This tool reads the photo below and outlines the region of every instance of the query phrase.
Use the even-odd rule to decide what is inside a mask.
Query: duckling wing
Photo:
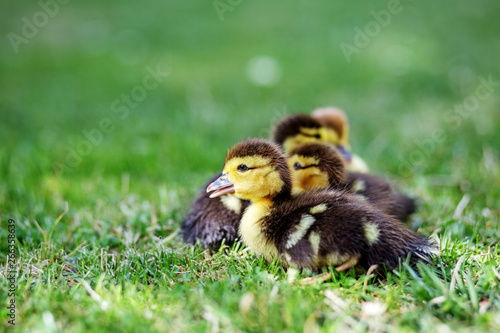
[[[291,200],[277,207],[269,218],[279,222],[274,230],[268,229],[272,234],[276,235],[276,247],[288,264],[304,268],[319,269],[328,265],[333,265],[343,269],[347,269],[358,263],[367,268],[375,264],[381,264],[391,267],[396,266],[411,253],[413,259],[429,259],[434,247],[426,237],[415,234],[398,221],[374,208],[370,205],[352,195],[336,191],[324,191],[311,193],[295,197]]]
[[[356,210],[357,201],[347,194],[336,192],[319,191],[295,197],[278,208],[269,218],[276,219],[279,223],[275,230],[269,230],[276,235],[276,247],[288,264],[304,268],[318,269],[330,264],[337,266],[347,262],[359,259],[366,246],[363,225],[363,210]]]
[[[346,186],[354,193],[360,195],[383,212],[401,221],[407,221],[410,215],[416,211],[416,203],[414,199],[395,189],[393,187],[387,180],[382,177],[371,174],[353,172],[349,172],[347,177]]]
[[[230,195],[224,195],[219,198],[211,199],[205,189],[211,183],[217,179],[220,175],[215,175],[202,187],[199,193],[193,202],[184,220],[181,225],[181,235],[184,241],[189,244],[194,244],[198,242],[205,248],[216,250],[222,245],[223,240],[225,240],[225,244],[231,246],[234,242],[238,240],[238,229],[242,214],[245,208],[249,205],[248,201],[239,199]]]

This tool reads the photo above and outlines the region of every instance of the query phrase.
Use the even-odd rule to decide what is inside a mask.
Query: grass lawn
[[[500,69],[498,59],[500,45],[499,1],[352,1],[348,2],[288,1],[131,1],[41,1],[4,3],[0,12],[0,278],[0,329],[43,332],[123,331],[206,332],[316,332],[343,331],[410,332],[499,332],[500,328]],[[411,268],[404,264],[385,278],[334,272],[332,281],[302,287],[293,281],[312,274],[308,272],[285,271],[276,263],[268,263],[238,246],[211,254],[196,246],[185,246],[177,235],[192,198],[208,178],[221,170],[227,148],[248,137],[268,137],[270,126],[285,114],[308,111],[321,105],[338,105],[350,115],[352,149],[366,160],[374,172],[391,177],[399,187],[420,199],[420,207],[410,223],[414,230],[440,237],[441,253],[433,264]],[[9,296],[8,263],[9,218],[15,221],[15,296]],[[15,299],[15,326],[9,325],[8,308]]]

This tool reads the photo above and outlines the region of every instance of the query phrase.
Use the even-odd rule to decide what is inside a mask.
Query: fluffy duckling
[[[318,120],[324,127],[328,127],[333,129],[337,135],[338,147],[345,157],[350,171],[361,172],[365,173],[369,171],[367,164],[359,156],[350,154],[349,133],[349,126],[348,119],[344,111],[334,107],[326,107],[322,108],[319,108],[313,111],[311,115],[314,119]]]
[[[346,166],[348,170],[359,170],[360,163],[353,164],[353,161],[357,161],[359,158],[353,158],[350,152],[350,148],[347,139],[347,133],[348,129],[342,126],[347,123],[347,119],[334,122],[333,117],[329,117],[329,123],[320,121],[321,117],[317,119],[310,115],[304,114],[294,114],[284,118],[274,126],[272,137],[273,141],[280,145],[287,154],[300,144],[318,142],[333,145],[342,153],[346,162]]]
[[[333,129],[322,126],[320,122],[309,115],[305,114],[295,114],[284,117],[275,125],[272,134],[272,140],[282,147],[284,151],[288,153],[297,146],[304,143],[319,142],[327,142],[336,141],[337,136]]]
[[[398,265],[399,261],[411,254],[412,260],[423,259],[428,261],[436,248],[428,239],[409,230],[396,220],[384,214],[351,195],[342,191],[325,190],[304,193],[300,195],[291,196],[292,180],[286,157],[277,145],[264,140],[252,139],[237,144],[229,150],[226,157],[222,176],[207,187],[207,192],[213,192],[209,197],[214,198],[224,194],[232,193],[239,198],[252,201],[241,219],[239,230],[242,240],[254,253],[264,256],[269,261],[279,258],[284,266],[295,266],[299,268],[319,269],[330,264],[335,266],[338,271],[346,270],[358,264],[366,268],[376,264],[383,264],[390,268]]]
[[[210,200],[208,194],[203,190],[194,200],[188,212],[181,225],[181,236],[185,243],[192,244],[199,243],[202,247],[213,250],[219,249],[224,239],[225,244],[231,246],[238,238],[238,231],[239,224],[243,211],[248,205],[248,201],[243,201],[231,195],[225,195],[216,200]],[[322,128],[320,123],[307,115],[297,115],[299,116],[289,117],[281,122],[280,129],[277,133],[284,135],[284,139],[295,137],[297,133],[293,132],[301,127],[301,132],[295,139],[297,143],[292,144],[287,140],[286,145],[292,147],[296,144],[304,142],[320,140],[326,141],[336,136],[332,129]],[[204,188],[218,177],[214,176],[204,187]]]
[[[289,153],[288,162],[292,177],[293,185],[293,193],[298,194],[304,191],[311,191],[331,188],[342,189],[346,187],[346,181],[349,173],[346,169],[346,165],[345,160],[338,150],[331,146],[320,143],[306,143],[297,146]]]
[[[346,172],[342,156],[332,147],[318,143],[302,144],[290,152],[290,156],[288,160],[290,169],[292,174],[294,193],[298,193],[305,190],[307,191],[327,188],[346,189],[350,192],[359,196],[383,212],[401,221],[406,221],[416,208],[415,200],[400,192],[394,189],[388,181],[381,177],[371,174],[355,172]]]
[[[218,175],[210,179],[195,199],[181,225],[181,236],[186,243],[191,244],[199,243],[202,247],[213,250],[219,249],[223,243],[230,246],[238,240],[238,229],[241,217],[245,208],[249,205],[249,201],[245,200],[241,200],[230,194],[220,196],[217,200],[212,200],[204,189],[211,183],[217,179]]]
[[[224,239],[225,244],[231,246],[238,238],[238,230],[239,224],[242,214],[249,202],[243,201],[229,194],[222,196],[216,200],[210,200],[208,194],[203,190],[195,199],[181,225],[181,236],[185,243],[192,244],[199,243],[202,247],[213,250],[219,249]],[[320,123],[308,115],[296,115],[298,116],[288,117],[281,122],[280,129],[277,133],[284,136],[284,140],[287,139],[286,146],[294,147],[298,143],[321,140],[326,141],[335,136],[332,129],[322,128]],[[205,186],[214,181],[218,176],[214,176]],[[289,139],[293,137],[296,143],[291,144]],[[298,129],[301,131],[298,136],[294,131]]]

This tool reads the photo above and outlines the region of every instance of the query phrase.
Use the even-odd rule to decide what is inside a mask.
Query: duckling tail
[[[362,264],[366,268],[376,264],[384,264],[387,268],[391,269],[399,266],[400,262],[405,260],[409,255],[411,264],[421,261],[428,263],[432,263],[432,259],[434,255],[438,254],[439,250],[438,243],[433,239],[413,232],[407,228],[400,222],[388,217],[386,217],[377,239],[367,247],[365,260]]]
[[[439,254],[439,249],[438,240],[431,238],[426,237],[422,235],[417,235],[420,239],[421,243],[415,245],[415,248],[411,252],[414,259],[424,261],[428,263],[432,263],[432,258]]]

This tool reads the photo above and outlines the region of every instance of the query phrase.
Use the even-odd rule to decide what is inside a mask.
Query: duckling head
[[[259,139],[250,139],[237,144],[228,151],[224,165],[222,176],[212,183],[207,188],[207,192],[216,191],[209,196],[212,198],[228,193],[232,193],[239,198],[254,201],[258,201],[264,199],[271,200],[281,195],[289,195],[292,187],[292,181],[286,158],[283,154],[278,146],[268,141]]]
[[[293,188],[297,191],[307,190],[307,191],[327,188],[331,185],[344,183],[347,177],[345,162],[343,156],[333,147],[317,143],[312,143],[308,144],[302,144],[291,151],[288,161],[292,176],[293,184]]]
[[[322,108],[318,108],[312,112],[311,116],[323,126],[327,128],[331,128],[336,135],[335,142],[330,141],[344,156],[347,162],[350,162],[351,155],[350,155],[349,132],[349,126],[348,119],[344,111],[334,107],[326,107]]]
[[[317,142],[322,143],[330,143],[336,145],[339,141],[339,137],[333,128],[327,126],[323,126],[320,121],[315,119],[311,116],[306,114],[294,114],[286,117],[276,124],[273,130],[273,141],[282,146],[284,151],[288,153],[300,144]]]

